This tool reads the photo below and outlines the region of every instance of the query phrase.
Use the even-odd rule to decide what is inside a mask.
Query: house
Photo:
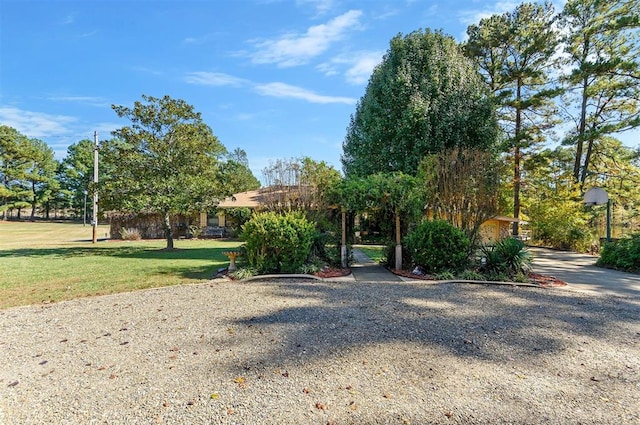
[[[306,192],[298,187],[293,188],[285,187],[276,187],[272,186],[235,194],[225,199],[218,205],[217,216],[207,216],[205,212],[201,216],[201,227],[210,226],[218,226],[223,228],[227,228],[236,226],[232,218],[228,217],[225,211],[231,208],[248,208],[252,210],[261,209],[268,205],[289,205],[292,203],[303,203]],[[519,221],[515,218],[503,216],[496,216],[482,223],[480,229],[480,235],[482,243],[492,243],[510,236],[512,224]]]

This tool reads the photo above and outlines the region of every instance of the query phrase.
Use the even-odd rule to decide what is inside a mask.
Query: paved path
[[[354,278],[357,282],[398,282],[402,280],[399,277],[389,271],[381,265],[373,261],[360,250],[353,247],[352,252],[354,259],[354,264],[351,265],[351,271]]]
[[[640,275],[622,272],[594,266],[598,257],[578,253],[531,247],[529,249],[533,257],[533,271],[539,273],[556,277],[568,283],[569,289],[638,298],[640,299]]]

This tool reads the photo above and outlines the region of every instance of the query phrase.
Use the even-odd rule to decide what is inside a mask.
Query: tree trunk
[[[166,247],[167,250],[171,250],[174,249],[174,244],[171,225],[170,218],[170,214],[169,212],[165,212],[164,217],[163,227],[167,244]]]
[[[35,215],[37,200],[35,188],[35,183],[32,182],[32,187],[33,199],[31,211],[30,220],[32,222],[36,221],[35,220]]]
[[[590,159],[592,155],[593,148],[594,142],[594,136],[596,128],[595,129],[595,123],[592,127],[590,132],[591,134],[589,138],[587,147],[587,151],[585,155],[584,167],[582,169],[580,180],[580,184],[581,190],[584,190],[584,187],[588,173],[588,168],[590,164]]]
[[[514,218],[518,219],[520,211],[520,199],[521,177],[521,167],[520,160],[521,154],[520,145],[522,121],[522,112],[520,104],[521,98],[521,87],[522,85],[520,77],[517,82],[516,105],[515,136],[514,151]],[[519,233],[519,221],[514,221],[512,229],[512,234],[516,237]]]
[[[588,79],[586,76],[583,80],[580,119],[577,137],[576,148],[576,155],[574,165],[573,175],[575,183],[579,182],[582,160],[584,139],[586,123],[587,104],[588,98],[587,93],[588,83]]]

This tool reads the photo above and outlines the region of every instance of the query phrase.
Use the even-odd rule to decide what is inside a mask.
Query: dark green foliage
[[[413,32],[405,36],[399,34],[391,40],[389,49],[380,64],[376,67],[369,81],[365,95],[361,98],[353,115],[343,145],[342,163],[347,176],[363,176],[380,172],[401,172],[414,176],[417,172],[419,163],[424,155],[456,146],[483,148],[495,144],[497,136],[497,125],[493,106],[480,75],[469,59],[465,58],[454,38],[439,32],[426,30]]]
[[[229,194],[229,188],[222,176],[220,161],[226,150],[195,109],[184,101],[166,96],[159,98],[142,95],[143,101],[135,101],[133,108],[113,105],[113,109],[119,117],[128,119],[131,124],[112,132],[122,141],[99,148],[104,152],[103,158],[113,169],[112,174],[101,181],[101,200],[110,208],[128,211],[159,213],[163,215],[167,249],[173,249],[173,233],[170,220],[171,215],[205,210],[212,207]]]
[[[606,243],[603,247],[600,258],[597,263],[598,266],[613,268],[626,271],[635,272],[640,272],[640,233],[636,233],[628,237]]]
[[[405,244],[411,256],[413,263],[422,267],[429,273],[439,273],[445,271],[457,272],[466,268],[468,261],[469,247],[470,243],[465,233],[444,220],[435,220],[433,221],[424,221],[405,237]]]
[[[293,273],[299,271],[309,257],[316,233],[314,224],[307,221],[303,214],[298,212],[292,212],[281,214],[274,212],[263,212],[255,215],[243,225],[242,237],[245,241],[246,256],[249,266],[254,267],[260,273]]]
[[[506,276],[511,279],[527,273],[531,267],[532,259],[523,242],[514,238],[506,238],[491,246],[486,246],[482,247],[482,254],[486,261],[483,266],[483,272],[488,276]]]

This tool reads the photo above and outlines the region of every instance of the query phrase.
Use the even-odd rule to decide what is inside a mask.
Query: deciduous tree
[[[411,175],[417,174],[419,163],[425,155],[456,146],[481,148],[495,145],[498,136],[493,104],[474,64],[464,56],[459,46],[453,38],[440,32],[426,30],[413,32],[405,36],[399,34],[391,40],[389,49],[371,76],[364,96],[360,100],[352,117],[343,145],[342,162],[346,176],[364,176],[381,172],[401,172]]]
[[[111,202],[128,211],[161,213],[164,218],[164,230],[168,249],[174,249],[170,215],[205,210],[230,193],[222,183],[220,169],[220,158],[227,151],[193,107],[182,100],[173,99],[168,96],[159,98],[143,95],[143,102],[136,101],[133,107],[112,106],[118,116],[130,120],[131,124],[114,131],[114,135],[120,140],[110,146],[109,153],[114,170],[104,186]]]

